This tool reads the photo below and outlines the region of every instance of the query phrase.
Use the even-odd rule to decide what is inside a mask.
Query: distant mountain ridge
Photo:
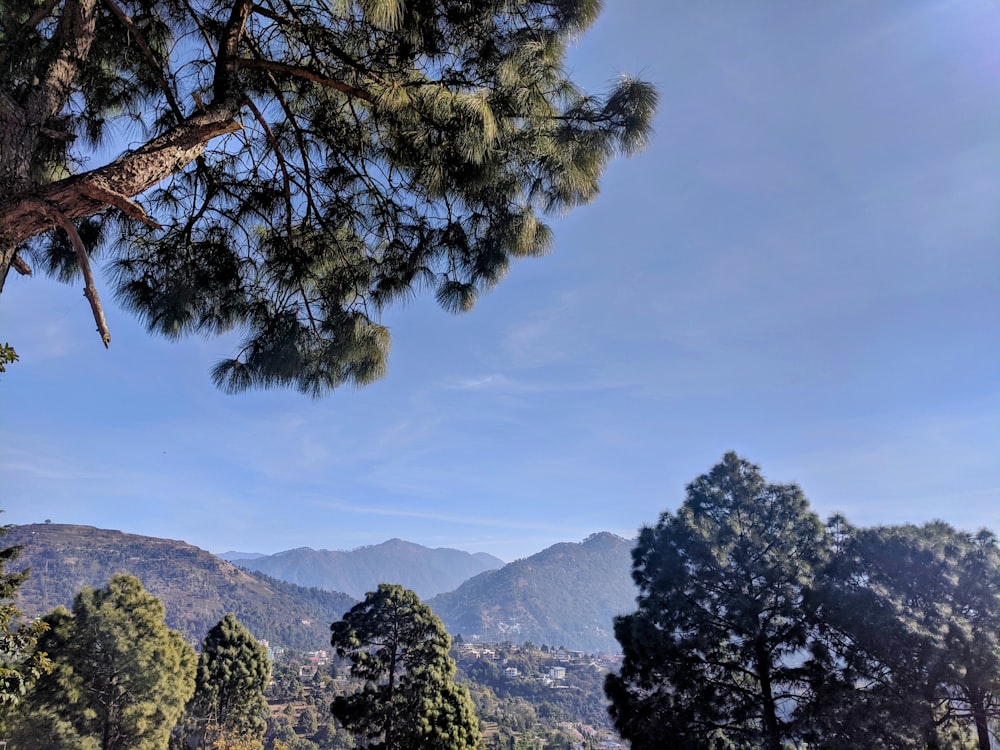
[[[492,641],[531,642],[597,652],[615,653],[621,650],[613,635],[613,620],[616,615],[634,610],[637,590],[631,578],[631,552],[634,542],[607,532],[592,535],[580,543],[559,543],[529,557],[511,563],[498,570],[485,572],[465,582],[454,591],[434,597],[427,602],[445,624],[450,633]]]
[[[330,623],[341,618],[356,601],[347,595],[302,587],[241,569],[197,547],[182,542],[76,525],[38,524],[12,527],[0,541],[0,546],[23,545],[22,555],[9,570],[31,569],[31,574],[20,590],[17,603],[28,617],[44,614],[60,605],[70,606],[77,592],[84,587],[103,587],[114,573],[134,574],[165,605],[168,625],[182,632],[187,640],[196,645],[227,612],[235,614],[257,638],[267,639],[272,645],[304,649],[324,648],[328,644]]]
[[[237,563],[238,561],[247,560],[251,560],[267,556],[266,553],[231,551],[230,551],[220,553],[213,553],[218,557],[229,562]]]
[[[343,592],[360,600],[382,582],[398,583],[412,590],[424,599],[453,590],[468,579],[483,572],[500,568],[505,564],[502,560],[486,553],[472,553],[446,548],[430,548],[395,538],[380,544],[362,547],[347,551],[321,550],[299,548],[254,558],[230,558],[236,565],[299,585]]]
[[[83,586],[100,587],[117,571],[136,575],[166,606],[168,624],[180,630],[191,643],[198,643],[226,612],[233,612],[257,636],[276,644],[303,650],[323,648],[328,644],[330,623],[341,618],[356,601],[350,595],[296,585],[258,571],[249,571],[183,542],[82,526],[41,524],[15,527],[0,542],[0,546],[24,545],[22,556],[10,570],[30,567],[33,571],[19,593],[18,604],[28,616],[43,614],[60,605],[68,606]],[[634,610],[636,590],[631,579],[631,541],[603,531],[579,543],[559,543],[531,556],[469,577],[452,591],[426,598],[451,634],[491,641],[532,642],[582,651],[614,653],[619,649],[612,632],[614,615]],[[367,570],[370,579],[409,585],[392,571],[407,573],[412,582],[418,560],[428,560],[427,552],[440,552],[396,539],[357,551],[370,562],[391,560],[389,568]],[[269,558],[289,557],[306,569],[310,560],[323,560],[316,550],[291,550]],[[498,558],[449,550],[459,559],[478,558],[490,564]],[[401,552],[394,560],[388,553],[394,550]]]

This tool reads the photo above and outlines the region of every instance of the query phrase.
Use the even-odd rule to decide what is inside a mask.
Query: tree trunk
[[[759,639],[755,644],[755,652],[756,670],[761,690],[762,706],[765,729],[765,740],[764,747],[768,750],[782,750],[782,741],[773,692],[773,687],[771,677],[771,661],[763,642]]]
[[[978,750],[992,750],[989,728],[989,719],[983,696],[977,693],[970,698],[970,705],[977,732],[977,746]]]

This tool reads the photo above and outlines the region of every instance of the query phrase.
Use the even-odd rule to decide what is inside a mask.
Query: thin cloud
[[[433,511],[427,511],[365,505],[359,505],[341,501],[317,500],[312,503],[313,506],[359,515],[367,515],[385,517],[409,518],[472,526],[552,532],[557,532],[561,534],[572,533],[563,523],[548,523],[539,521],[457,514]]]

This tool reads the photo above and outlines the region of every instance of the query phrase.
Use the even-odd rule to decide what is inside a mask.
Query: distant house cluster
[[[300,679],[307,680],[311,680],[320,668],[329,664],[329,656],[326,650],[305,651],[304,656],[305,663],[299,665],[298,675]]]

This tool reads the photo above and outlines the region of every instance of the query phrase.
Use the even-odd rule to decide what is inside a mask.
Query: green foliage
[[[819,592],[829,644],[812,675],[817,707],[812,710],[813,737],[848,746],[880,738],[896,747],[952,747],[958,738],[977,737],[980,749],[990,750],[989,723],[1000,716],[1000,640],[1000,548],[991,532],[963,533],[939,521],[924,525],[856,529],[837,517],[830,522],[839,546]]]
[[[0,118],[0,135],[21,147],[0,152],[0,189],[14,202],[42,185],[51,189],[97,154],[96,145],[118,126],[141,134],[172,160],[141,168],[129,153],[106,180],[138,200],[159,225],[142,221],[139,207],[99,215],[100,201],[82,207],[73,182],[53,205],[72,204],[87,248],[109,250],[118,297],[156,332],[171,337],[238,330],[245,334],[237,355],[216,365],[212,378],[227,391],[286,385],[317,396],[341,384],[366,384],[385,373],[390,333],[379,321],[381,310],[429,287],[445,310],[461,313],[501,280],[514,260],[547,252],[553,239],[541,216],[594,200],[603,168],[616,153],[633,154],[647,143],[657,97],[650,84],[624,77],[603,98],[586,94],[569,78],[564,63],[566,46],[594,22],[601,4],[595,0],[409,0],[367,0],[185,3],[174,0],[57,0],[41,7],[35,0],[8,0],[0,17],[0,93],[11,108],[28,108],[44,97],[53,104],[26,130],[15,117]],[[72,257],[62,231],[31,242],[43,265],[63,277]],[[60,85],[50,81],[48,62],[63,57]],[[91,18],[64,31],[60,22],[75,12]]]
[[[616,619],[615,631],[625,654],[620,674],[609,676],[606,686],[617,728],[636,750],[660,747],[664,735],[676,737],[677,747],[724,747],[725,743],[778,750],[795,735],[788,720],[797,700],[798,666],[812,636],[808,593],[817,567],[823,562],[827,551],[822,527],[798,486],[766,484],[757,467],[729,452],[719,464],[687,486],[687,498],[676,514],[664,513],[655,527],[643,529],[633,554],[633,577],[640,590],[637,612]]]
[[[890,750],[991,749],[990,726],[1000,715],[1000,550],[992,532],[962,533],[939,521],[920,526],[854,528],[838,516],[822,528],[797,487],[765,484],[756,467],[729,453],[720,464],[688,486],[687,499],[675,515],[664,513],[656,527],[643,529],[634,553],[633,575],[640,589],[637,612],[617,619],[616,631],[625,655],[620,672],[605,683],[615,724],[635,750],[661,747],[665,736],[677,748],[756,748],[778,750],[801,742],[828,750],[868,747]]]
[[[61,608],[44,618],[49,629],[39,641],[39,648],[48,653],[55,669],[39,679],[27,702],[27,710],[17,717],[9,735],[17,747],[78,748],[99,748],[103,750],[162,750],[194,689],[194,653],[178,633],[165,626],[163,604],[143,589],[137,578],[116,574],[102,590],[84,589],[77,596],[71,613]]]
[[[6,711],[19,704],[34,681],[49,670],[50,665],[45,653],[36,648],[37,640],[45,632],[46,626],[39,621],[27,623],[21,622],[21,611],[11,602],[28,577],[28,569],[17,572],[5,572],[5,568],[18,559],[22,551],[21,546],[11,546],[0,550],[0,711]],[[0,537],[8,534],[9,526],[0,527]]]
[[[266,728],[267,704],[263,696],[271,672],[266,650],[232,614],[228,614],[206,635],[198,661],[195,691],[185,710],[185,718],[178,727],[187,747],[206,750],[220,744],[245,747],[249,750],[260,750]]]
[[[2,345],[0,345],[0,373],[6,372],[6,365],[13,363],[19,360],[19,356],[14,349],[6,342]]]
[[[351,676],[361,681],[362,687],[352,694],[336,697],[331,708],[334,717],[366,746],[375,750],[460,750],[477,747],[480,739],[477,719],[467,690],[453,681],[457,667],[449,654],[450,639],[441,622],[413,592],[396,585],[382,584],[333,625],[331,642],[340,657],[349,659]]]

